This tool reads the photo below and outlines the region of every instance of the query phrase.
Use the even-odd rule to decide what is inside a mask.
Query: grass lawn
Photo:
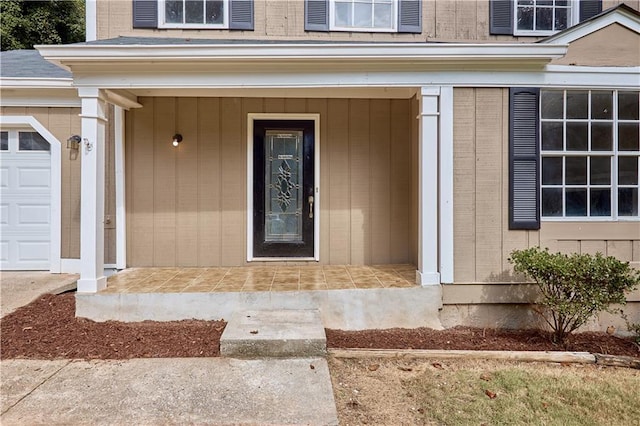
[[[570,365],[467,360],[355,360],[330,358],[329,362],[338,412],[341,425],[372,424],[398,425],[419,424],[454,425],[640,425],[640,370],[586,365]]]

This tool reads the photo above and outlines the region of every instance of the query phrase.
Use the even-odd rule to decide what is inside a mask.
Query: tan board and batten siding
[[[454,93],[454,114],[456,118],[454,128],[454,275],[456,283],[513,282],[512,270],[507,260],[512,250],[536,246],[548,247],[552,251],[591,253],[601,252],[640,267],[640,225],[636,222],[543,222],[540,231],[509,231],[508,226],[508,120],[509,94],[508,89],[472,88],[455,88]],[[503,159],[497,164],[495,158]]]
[[[215,266],[242,265],[246,263],[247,161],[247,113],[320,113],[320,262],[326,264],[378,264],[414,262],[415,224],[411,224],[416,203],[411,194],[416,191],[411,157],[413,128],[412,100],[361,99],[196,98],[143,97],[138,100],[144,107],[127,112],[126,182],[127,206],[127,266]],[[171,135],[180,131],[184,139],[177,150],[171,144]]]
[[[4,116],[32,116],[47,129],[62,144],[61,209],[61,259],[78,259],[80,255],[80,191],[81,159],[78,151],[66,149],[66,141],[71,135],[80,134],[81,122],[79,108],[41,107],[0,107],[0,113]],[[115,233],[115,180],[113,130],[113,122],[107,128],[106,176],[105,216],[106,220],[105,229],[105,263],[110,264],[115,263],[116,254]]]
[[[514,36],[490,36],[489,31],[489,0],[422,0],[423,34],[408,34],[349,32],[304,32],[304,0],[254,0],[254,31],[154,29],[132,29],[132,0],[98,0],[97,5],[98,18],[97,25],[97,33],[98,39],[114,38],[120,36],[210,38],[245,39],[281,39],[285,40],[306,39],[372,41],[432,41],[477,40],[514,41]],[[637,10],[640,9],[640,0],[628,0],[624,3]],[[604,0],[603,9],[615,6],[623,2]],[[535,41],[533,37],[521,37],[521,41]]]

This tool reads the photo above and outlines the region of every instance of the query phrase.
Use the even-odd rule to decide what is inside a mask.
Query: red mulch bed
[[[111,321],[101,323],[75,317],[75,293],[68,293],[60,295],[46,295],[0,319],[0,358],[55,359],[115,359],[181,357],[210,357],[219,356],[219,339],[226,325],[225,321],[212,321],[190,320],[167,322],[146,321],[135,323],[126,323]],[[640,357],[640,347],[630,339],[620,338],[603,333],[581,333],[571,336],[565,346],[552,344],[549,333],[533,330],[482,329],[465,327],[457,327],[452,329],[438,331],[425,328],[355,331],[326,330],[328,346],[332,348],[419,349],[511,350],[578,351]]]
[[[75,293],[67,293],[59,295],[46,295],[0,319],[0,358],[59,359],[118,359],[141,358],[186,357],[213,357],[219,355],[219,340],[226,324],[224,321],[211,321],[189,320],[169,322],[159,322],[147,321],[135,323],[127,323],[111,321],[101,323],[75,317]]]

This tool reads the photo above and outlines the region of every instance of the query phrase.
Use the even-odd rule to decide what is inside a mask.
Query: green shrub
[[[552,328],[554,341],[561,344],[567,336],[603,310],[609,310],[610,305],[626,303],[625,292],[632,290],[640,283],[640,272],[631,268],[628,262],[622,262],[613,257],[605,257],[599,253],[595,255],[583,254],[573,254],[549,253],[548,249],[531,248],[513,251],[509,260],[514,266],[515,271],[524,274],[535,281],[540,289],[541,297],[536,310]]]

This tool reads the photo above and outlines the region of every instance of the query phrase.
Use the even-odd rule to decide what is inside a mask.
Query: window
[[[372,32],[422,33],[422,0],[304,0],[305,12],[305,31],[349,31]]]
[[[159,11],[159,27],[164,28],[228,28],[228,4],[227,0],[160,0]]]
[[[4,131],[0,132],[0,151],[8,151],[8,132]]]
[[[37,132],[21,128],[5,130],[0,132],[0,151],[9,151],[13,153],[23,153],[28,151],[39,152],[50,151],[51,147],[49,142]]]
[[[542,218],[602,218],[611,220],[630,218],[638,219],[640,209],[639,198],[640,164],[640,92],[603,90],[543,90],[540,97],[541,211]]]
[[[490,34],[497,35],[538,36],[547,36],[563,30],[593,17],[602,12],[602,0],[489,0]]]
[[[335,0],[330,3],[331,11],[331,30],[345,30],[352,31],[356,30],[369,31],[395,31],[397,19],[397,4],[396,0]]]
[[[578,2],[569,0],[518,0],[515,3],[515,34],[520,34],[535,33],[536,35],[545,34],[551,34],[563,30],[576,23],[577,12],[576,14],[573,9]]]

